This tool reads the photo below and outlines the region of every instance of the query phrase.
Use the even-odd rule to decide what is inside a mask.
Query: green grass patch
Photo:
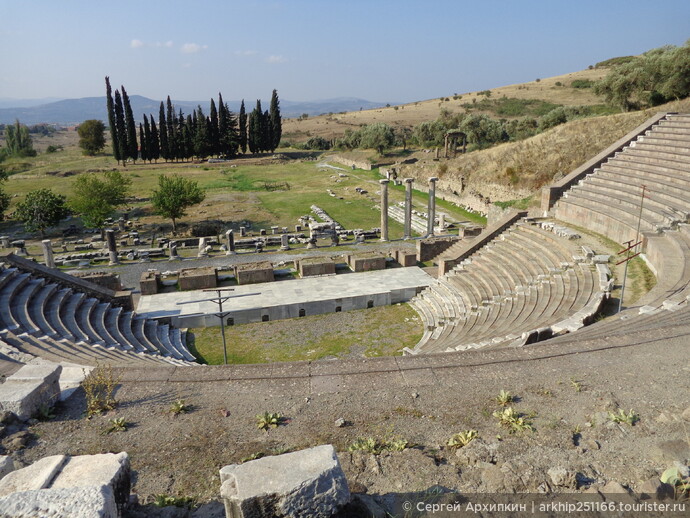
[[[331,314],[226,327],[228,362],[234,364],[243,364],[322,359],[329,357],[346,357],[351,355],[370,357],[393,355],[400,355],[403,348],[414,346],[422,336],[421,321],[415,311],[407,303],[388,306]],[[187,336],[194,339],[187,344],[190,350],[203,364],[223,364],[223,351],[220,327],[191,329]]]
[[[513,208],[520,210],[525,210],[529,208],[532,204],[533,196],[531,196],[521,199],[512,200],[500,202],[502,201],[499,201],[493,203],[502,209]]]
[[[488,111],[493,113],[500,117],[519,117],[528,116],[539,117],[562,105],[535,99],[523,99],[502,97],[504,98],[492,99],[486,98],[474,103],[465,103],[461,106],[469,110],[477,110]]]

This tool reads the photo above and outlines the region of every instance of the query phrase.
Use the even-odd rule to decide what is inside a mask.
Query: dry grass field
[[[395,127],[412,127],[421,122],[433,120],[439,116],[441,108],[456,113],[462,113],[467,110],[461,105],[468,103],[479,102],[487,97],[477,92],[459,93],[448,93],[447,97],[432,99],[395,106],[337,114],[328,114],[301,120],[297,119],[286,119],[283,124],[283,139],[301,143],[314,135],[329,139],[342,136],[347,129],[357,130],[361,125],[383,122]],[[505,98],[531,99],[569,106],[602,104],[602,100],[595,95],[590,88],[571,88],[572,81],[579,80],[595,81],[603,78],[609,69],[601,68],[581,71],[542,79],[528,83],[503,86],[491,90],[491,99]]]

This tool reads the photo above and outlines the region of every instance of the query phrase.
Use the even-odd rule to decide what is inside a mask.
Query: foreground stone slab
[[[0,411],[12,411],[20,420],[27,420],[35,415],[42,405],[50,407],[58,401],[60,396],[59,380],[62,367],[57,364],[28,365],[28,363],[12,375],[0,386]]]
[[[117,506],[110,486],[46,489],[24,491],[0,498],[0,516],[19,518],[118,518]]]
[[[346,479],[332,445],[323,445],[309,449],[277,456],[267,457],[239,465],[227,465],[220,470],[221,484],[221,496],[224,500],[227,518],[274,517],[325,518],[331,516],[350,500],[350,494]]]
[[[127,453],[123,452],[116,454],[112,453],[71,457],[63,455],[45,457],[29,466],[10,473],[0,480],[0,516],[63,516],[86,517],[96,516],[113,517],[118,516],[128,501],[130,489],[130,465]],[[70,507],[60,507],[62,500],[81,503],[75,509],[83,509],[83,514],[71,511]],[[32,508],[43,509],[43,514],[14,514],[9,509],[28,513]],[[49,514],[57,513],[59,509],[70,510],[64,514]]]

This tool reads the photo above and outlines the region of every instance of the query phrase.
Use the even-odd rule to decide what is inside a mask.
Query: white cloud
[[[259,51],[251,50],[237,50],[233,52],[233,54],[239,56],[253,56],[259,53],[257,52]]]
[[[271,64],[283,63],[287,61],[287,60],[284,56],[280,55],[272,55],[267,58],[266,59],[267,62]]]
[[[200,52],[200,51],[208,48],[208,46],[206,45],[202,45],[195,43],[186,43],[181,46],[181,51],[186,54],[191,54]]]
[[[144,46],[144,42],[138,39],[132,39],[130,43],[130,47],[136,49],[136,48],[140,48]]]
[[[156,42],[154,46],[157,47],[161,47],[172,48],[173,46],[173,41],[170,40],[165,42],[159,42],[161,41]]]

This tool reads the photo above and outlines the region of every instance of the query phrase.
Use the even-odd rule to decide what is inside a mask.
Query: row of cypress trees
[[[166,103],[160,102],[157,125],[153,115],[143,116],[143,123],[139,124],[138,135],[129,99],[124,87],[113,96],[109,78],[106,76],[106,98],[109,123],[115,159],[124,163],[129,159],[154,161],[161,158],[167,161],[187,160],[193,157],[201,159],[213,156],[233,159],[240,151],[255,153],[275,150],[279,145],[282,133],[282,124],[277,91],[273,90],[269,111],[262,111],[260,99],[253,111],[247,116],[243,99],[238,116],[234,114],[219,93],[218,104],[211,98],[209,115],[204,114],[201,106],[185,117],[181,110],[177,112],[168,95]]]

